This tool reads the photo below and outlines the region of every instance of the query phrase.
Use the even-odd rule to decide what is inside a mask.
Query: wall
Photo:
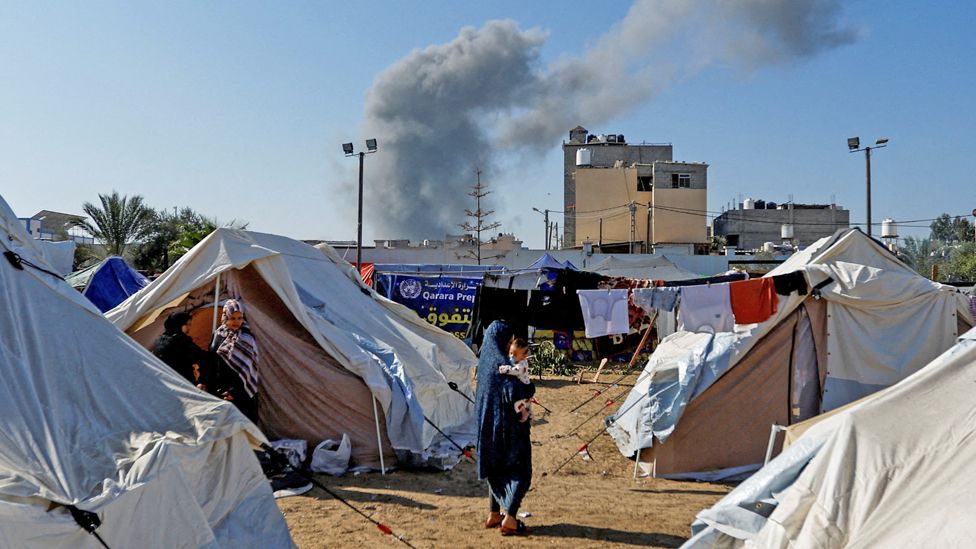
[[[738,235],[737,249],[758,249],[766,242],[782,243],[781,226],[790,222],[790,211],[786,209],[752,209],[748,210],[738,209],[725,212],[713,221],[715,235],[721,236]],[[817,209],[795,208],[793,212],[794,238],[799,246],[806,246],[821,238],[832,235],[837,229],[849,228],[849,210],[838,207]]]
[[[637,192],[637,170],[629,168],[580,168],[576,172],[576,192],[577,200],[576,223],[576,241],[566,241],[568,245],[581,246],[583,240],[588,239],[596,245],[600,243],[617,243],[630,241],[630,211],[625,205],[632,201],[646,205],[651,201],[652,192]],[[636,231],[634,240],[642,242],[646,240],[647,223],[647,206],[638,206],[635,216]],[[600,226],[602,218],[602,240]]]
[[[579,148],[588,148],[591,153],[591,165],[595,167],[612,167],[617,160],[622,160],[625,166],[629,166],[635,163],[650,164],[659,160],[671,160],[674,148],[669,144],[655,144],[639,145],[608,143],[596,143],[584,144],[572,142],[563,143],[564,161],[564,217],[562,226],[564,231],[564,242],[571,243],[578,241],[577,235],[575,213],[577,203],[576,180],[576,153]]]

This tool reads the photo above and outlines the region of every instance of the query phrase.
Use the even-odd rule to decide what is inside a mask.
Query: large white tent
[[[783,453],[715,505],[699,514],[687,547],[733,546],[810,548],[855,547],[966,547],[976,539],[976,524],[971,520],[976,508],[976,427],[973,385],[976,380],[976,328],[961,336],[957,344],[912,376],[814,425]]]
[[[94,548],[101,545],[72,519],[68,506],[95,513],[102,524],[95,531],[109,547],[292,547],[285,522],[274,502],[268,482],[252,452],[252,445],[266,442],[262,433],[230,404],[203,394],[105,320],[92,304],[58,277],[48,273],[52,268],[5,202],[0,198],[0,248],[7,256],[0,259],[0,364],[4,379],[0,392],[0,547],[36,546]]]
[[[435,444],[445,444],[425,418],[463,444],[472,431],[473,406],[448,385],[453,382],[470,396],[471,374],[477,360],[463,342],[420,319],[414,311],[388,300],[363,285],[354,268],[329,247],[315,247],[282,236],[220,228],[203,240],[156,280],[107,314],[108,319],[143,345],[151,346],[162,329],[162,320],[173,311],[211,311],[216,292],[219,301],[231,297],[241,299],[262,353],[258,366],[260,427],[271,437],[304,438],[313,444],[346,433],[353,437],[354,462],[378,466],[373,406],[370,404],[374,396],[382,409],[375,421],[382,424],[383,449],[391,447],[422,460]],[[204,345],[212,322],[208,315],[204,327]]]
[[[958,334],[973,325],[966,297],[955,288],[932,282],[914,272],[872,239],[854,228],[821,240],[781,264],[770,276],[800,271],[811,284],[828,283],[814,295],[792,295],[780,298],[778,310],[770,319],[760,324],[736,325],[734,332],[706,333],[677,332],[661,342],[608,430],[626,457],[641,451],[641,459],[657,474],[678,475],[721,472],[735,474],[762,461],[771,424],[787,425],[840,407],[900,381],[952,346]]]

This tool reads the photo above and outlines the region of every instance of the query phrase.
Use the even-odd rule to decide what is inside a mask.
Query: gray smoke
[[[675,79],[716,63],[730,63],[749,69],[790,63],[855,41],[857,32],[840,24],[840,3],[835,0],[740,0],[733,2],[681,2],[637,0],[627,14],[579,57],[564,57],[543,68],[538,57],[547,35],[538,29],[521,30],[513,21],[490,21],[480,29],[466,27],[449,43],[415,50],[379,74],[367,96],[364,136],[379,138],[381,152],[368,160],[368,171],[372,189],[383,189],[370,194],[371,219],[390,237],[433,238],[458,230],[466,209],[475,207],[467,194],[475,180],[474,168],[482,169],[482,181],[496,191],[501,190],[494,180],[496,155],[527,148],[548,151],[576,124],[598,126],[627,113],[673,83]]]

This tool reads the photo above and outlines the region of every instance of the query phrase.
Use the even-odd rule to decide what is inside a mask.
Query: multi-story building
[[[835,204],[778,204],[761,200],[745,199],[736,209],[725,211],[713,221],[713,235],[724,237],[727,246],[745,250],[760,249],[767,241],[776,244],[786,241],[798,246],[806,246],[821,238],[831,235],[838,229],[845,229],[849,227],[850,211]]]
[[[581,126],[570,131],[570,141],[563,144],[564,166],[565,247],[579,247],[589,241],[604,251],[647,253],[653,248],[675,251],[682,249],[690,253],[701,250],[708,241],[706,213],[707,205],[707,164],[672,161],[672,145],[648,144],[629,145],[623,135],[592,136]]]

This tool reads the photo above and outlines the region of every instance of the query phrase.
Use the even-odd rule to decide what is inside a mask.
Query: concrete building
[[[628,145],[622,135],[594,136],[587,134],[584,128],[578,127],[570,132],[570,142],[563,144],[565,158],[566,226],[565,247],[582,247],[587,241],[606,253],[646,253],[656,248],[665,247],[669,253],[702,253],[703,246],[709,242],[706,217],[707,201],[707,164],[672,161],[672,145]],[[589,141],[583,147],[580,140]]]
[[[746,199],[735,209],[724,212],[713,221],[713,235],[725,237],[727,246],[745,250],[753,250],[761,248],[768,242],[779,244],[787,240],[798,246],[806,246],[821,238],[831,235],[838,229],[849,228],[849,211],[834,204],[776,204],[760,200]],[[784,230],[784,226],[792,226],[792,239],[788,238],[790,229]]]
[[[577,209],[593,210],[588,205],[580,203],[577,197],[577,159],[580,149],[587,149],[588,166],[592,168],[611,168],[615,166],[650,165],[657,161],[672,161],[673,148],[671,144],[653,144],[649,143],[631,144],[627,143],[624,135],[619,134],[603,135],[591,135],[584,127],[578,126],[569,132],[569,140],[563,143],[564,161],[564,209],[563,235],[564,246],[579,245],[580,240],[577,229]],[[616,204],[626,204],[630,200],[624,200]]]
[[[86,217],[78,215],[46,210],[42,210],[30,218],[20,218],[29,234],[35,239],[52,241],[61,240],[72,240],[80,244],[94,244],[94,239],[83,229],[83,223]]]

